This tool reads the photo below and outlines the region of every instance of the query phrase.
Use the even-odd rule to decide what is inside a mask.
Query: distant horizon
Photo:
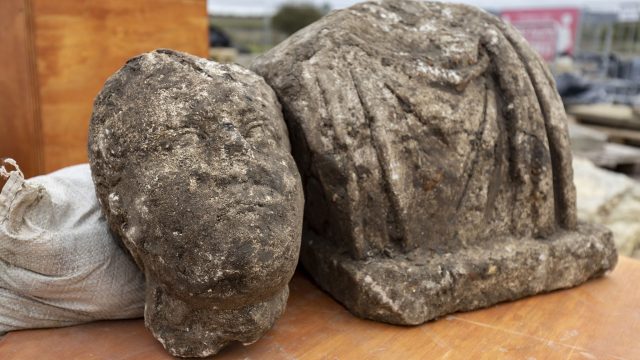
[[[319,7],[325,5],[329,5],[332,10],[350,6],[361,1],[351,0],[207,0],[207,7],[208,13],[212,15],[241,16],[269,16],[275,13],[280,5],[289,3],[300,4],[309,3]],[[487,10],[496,11],[508,9],[537,8],[551,8],[574,7],[589,9],[593,11],[614,12],[618,12],[623,4],[640,4],[640,2],[615,0],[609,1],[593,0],[539,0],[533,1],[529,0],[525,1],[501,0],[461,0],[452,2],[463,3],[478,6]]]

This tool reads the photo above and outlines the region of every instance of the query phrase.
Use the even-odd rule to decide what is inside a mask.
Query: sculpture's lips
[[[295,268],[299,246],[295,232],[288,231],[288,220],[300,210],[297,204],[298,197],[294,191],[296,186],[284,194],[267,185],[260,185],[252,181],[238,184],[230,184],[220,188],[221,192],[231,195],[222,202],[215,196],[202,197],[209,193],[204,187],[194,193],[177,193],[185,196],[180,199],[181,211],[162,221],[162,232],[153,242],[177,245],[169,252],[156,253],[159,258],[147,259],[155,262],[154,267],[169,276],[159,280],[175,288],[190,292],[194,296],[222,301],[244,298],[250,301],[264,297],[267,290],[284,285],[279,282],[272,284],[271,279],[280,279],[279,274]],[[198,224],[176,232],[166,223],[177,220],[184,216],[199,218]],[[145,227],[154,228],[155,224],[146,224]],[[170,194],[159,192],[164,195],[174,197]]]
[[[279,173],[270,172],[262,170],[257,176],[252,176],[250,180],[242,182],[225,180],[224,186],[215,185],[221,188],[220,192],[224,192],[229,194],[233,194],[233,202],[239,205],[253,205],[263,207],[288,205],[282,201],[287,198],[291,199],[295,193],[296,189],[295,184],[295,179]],[[227,203],[232,206],[231,202]]]

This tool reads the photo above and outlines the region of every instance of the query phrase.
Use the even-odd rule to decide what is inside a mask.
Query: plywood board
[[[87,161],[87,132],[94,99],[108,77],[123,65],[128,58],[158,48],[171,48],[203,57],[208,56],[208,20],[205,0],[157,0],[151,1],[133,0],[86,1],[68,0],[33,0],[35,44],[41,104],[42,130],[44,151],[43,158],[45,173],[62,167]]]
[[[234,345],[222,351],[215,359],[404,359],[640,359],[640,286],[640,262],[622,257],[617,268],[609,275],[589,282],[576,288],[549,293],[472,312],[455,314],[421,326],[411,327],[394,326],[360,319],[352,315],[325,293],[320,290],[302,273],[297,273],[291,283],[291,294],[285,314],[265,337],[250,346]],[[100,322],[68,328],[14,332],[0,339],[0,353],[5,360],[26,360],[41,358],[45,353],[47,359],[172,359],[144,327],[142,320]]]
[[[15,157],[28,177],[56,170],[62,167],[87,162],[87,132],[94,99],[108,77],[125,63],[128,58],[158,48],[172,48],[203,57],[208,57],[208,18],[206,12],[206,0],[119,0],[97,1],[59,0],[0,0],[0,157]]]
[[[38,100],[36,67],[32,39],[31,12],[30,2],[21,0],[11,0],[9,1],[0,1],[0,157],[12,157],[23,165],[22,170],[29,176],[40,173],[42,169],[42,146],[38,108]]]
[[[635,116],[630,106],[625,105],[603,104],[594,104],[590,105],[578,105],[572,106],[567,109],[567,113],[575,117],[577,121],[592,124],[596,124],[611,127],[620,128],[624,128],[640,130],[640,119]]]

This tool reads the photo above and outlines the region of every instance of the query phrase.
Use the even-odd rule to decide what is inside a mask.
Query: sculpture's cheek
[[[169,173],[152,167],[144,174],[150,187],[140,187],[130,193],[138,194],[129,200],[128,207],[137,210],[128,212],[127,229],[134,229],[123,234],[131,251],[144,259],[144,267],[159,275],[157,280],[176,292],[216,299],[221,302],[248,303],[273,295],[273,291],[285,286],[296,266],[299,246],[300,215],[302,211],[301,187],[299,179],[285,171],[294,161],[285,159],[276,166],[268,166],[257,160],[241,156],[229,163],[226,171],[210,169],[206,172],[187,168]],[[127,183],[127,187],[134,187],[140,181]]]

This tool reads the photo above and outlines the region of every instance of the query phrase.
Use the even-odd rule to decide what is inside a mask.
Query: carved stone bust
[[[354,313],[364,317],[397,324],[418,324],[452,312],[469,310],[546,291],[577,285],[616,266],[616,253],[610,232],[601,226],[578,223],[565,113],[552,77],[546,66],[514,28],[480,9],[462,5],[408,1],[381,1],[363,3],[332,13],[289,38],[254,62],[252,69],[265,78],[279,97],[291,135],[293,153],[303,178],[306,203],[301,261],[319,284]]]
[[[282,313],[288,296],[288,283],[297,264],[302,226],[303,195],[298,171],[291,155],[287,131],[278,102],[272,89],[258,76],[236,65],[222,65],[171,50],[159,50],[133,58],[108,80],[95,101],[89,136],[90,163],[98,195],[109,223],[145,273],[147,282],[145,316],[146,325],[171,353],[178,356],[209,356],[232,341],[252,343],[267,331]]]

